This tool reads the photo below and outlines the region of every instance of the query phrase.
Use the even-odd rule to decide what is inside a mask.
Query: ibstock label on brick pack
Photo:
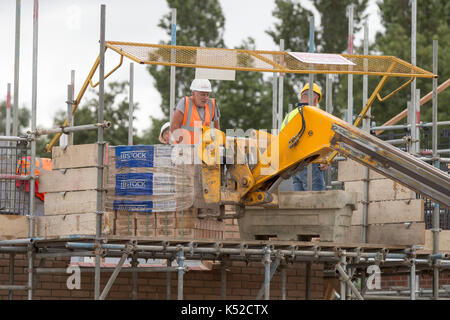
[[[115,148],[116,158],[116,168],[121,168],[123,167],[130,168],[149,167],[147,168],[158,167],[168,167],[173,166],[171,159],[172,146],[156,145],[137,145],[135,146],[118,146]]]
[[[116,177],[115,194],[124,196],[131,195],[170,195],[176,193],[176,178],[172,175],[167,174],[143,173],[126,173],[122,174],[117,174]]]
[[[113,210],[125,211],[138,212],[148,213],[153,212],[160,212],[173,211],[177,210],[177,204],[176,200],[147,201],[123,200],[114,200],[113,205]]]
[[[113,205],[113,209],[116,210],[122,211],[143,212],[152,212],[153,206],[153,201],[142,201],[122,200],[114,200]]]

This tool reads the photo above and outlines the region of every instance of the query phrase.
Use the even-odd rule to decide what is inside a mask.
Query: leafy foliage
[[[218,0],[203,1],[189,0],[167,0],[169,8],[177,8],[177,22],[176,41],[177,45],[182,45],[208,47],[224,47],[223,35],[225,28],[225,18]],[[155,87],[161,95],[162,100],[161,109],[165,115],[161,120],[151,116],[152,128],[146,132],[145,137],[152,143],[158,143],[159,130],[162,124],[169,120],[170,110],[169,106],[170,102],[170,68],[162,66],[148,66],[149,72],[155,81]],[[195,71],[193,68],[176,68],[176,76],[175,74],[176,88],[175,96],[177,100],[184,95],[190,94],[189,89],[191,81],[194,79]],[[171,38],[171,12],[162,17],[158,26],[167,32],[168,38]],[[172,41],[162,41],[161,44],[170,44]],[[217,88],[213,83],[213,92]]]
[[[128,115],[129,111],[128,94],[128,82],[112,82],[108,84],[104,94],[104,120],[111,121],[112,125],[109,129],[104,131],[104,140],[109,142],[112,145],[126,145],[128,142],[128,136],[129,120]],[[99,100],[97,91],[91,90],[93,97],[88,100],[87,103],[78,108],[74,118],[74,124],[77,125],[97,123],[99,118],[97,117]],[[87,130],[74,133],[74,144],[84,144],[97,142],[98,137],[97,130]],[[55,126],[60,126],[66,120],[66,113],[61,111],[56,114],[54,121]],[[136,133],[134,133],[133,140],[137,143],[142,143],[146,141],[142,138],[136,137]],[[134,110],[138,109],[138,103],[134,102]]]

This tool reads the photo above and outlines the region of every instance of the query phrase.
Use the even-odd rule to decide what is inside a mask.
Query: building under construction
[[[32,126],[26,136],[18,136],[16,130],[0,138],[0,295],[4,299],[304,299],[448,299],[450,292],[450,210],[450,188],[448,148],[450,141],[441,133],[442,146],[438,144],[439,130],[449,125],[449,121],[437,122],[437,95],[450,84],[448,80],[437,86],[437,40],[433,44],[433,72],[391,56],[376,56],[365,54],[305,55],[283,51],[237,50],[105,41],[105,6],[101,5],[99,54],[78,95],[74,96],[73,83],[68,86],[68,118],[60,129],[36,129],[36,97],[32,103]],[[326,111],[306,105],[281,131],[282,109],[282,77],[274,77],[273,131],[253,130],[248,137],[231,137],[214,128],[200,130],[201,144],[134,146],[131,132],[128,146],[111,146],[102,136],[112,125],[104,116],[104,82],[125,60],[130,58],[130,84],[132,88],[133,63],[178,68],[182,67],[260,72],[309,74],[311,88],[316,74],[326,75]],[[365,106],[355,120],[345,121],[331,115],[331,74],[363,75]],[[379,127],[370,126],[370,107],[376,99],[382,101],[411,84],[415,93],[406,111],[409,115],[407,125],[396,125],[402,115]],[[289,179],[300,170],[324,158],[332,165],[327,181],[327,191],[289,191]],[[89,85],[99,88],[98,123],[77,126],[72,125],[72,117]],[[416,123],[416,107],[432,99],[433,123]],[[85,130],[98,130],[97,144],[73,145],[73,134]],[[36,157],[36,140],[42,135],[55,135],[46,148],[52,155],[50,161]],[[403,77],[405,83],[383,99],[379,93],[389,77]],[[421,99],[414,88],[417,77],[433,81],[433,91]],[[119,66],[105,73],[105,50],[112,50],[121,56]],[[431,128],[431,153],[422,153],[419,136],[421,128]],[[378,84],[369,97],[367,82],[368,76],[382,76]],[[398,129],[407,131],[409,135],[399,138],[385,133]],[[37,50],[37,5],[35,9],[34,58]],[[36,57],[33,61],[33,90],[36,90]],[[99,73],[98,85],[92,82],[97,69]],[[132,96],[130,97],[130,120],[133,116]]]

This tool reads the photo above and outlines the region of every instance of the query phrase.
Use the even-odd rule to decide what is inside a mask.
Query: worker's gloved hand
[[[328,164],[319,164],[319,169],[322,171],[324,171],[328,169]]]

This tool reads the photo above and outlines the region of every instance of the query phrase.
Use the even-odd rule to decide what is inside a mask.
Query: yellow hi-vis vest
[[[298,107],[297,107],[289,113],[284,119],[281,126],[280,131],[284,128],[291,119],[297,115],[299,111],[298,112]],[[304,106],[308,104],[302,103],[304,104],[300,104],[300,106]]]

